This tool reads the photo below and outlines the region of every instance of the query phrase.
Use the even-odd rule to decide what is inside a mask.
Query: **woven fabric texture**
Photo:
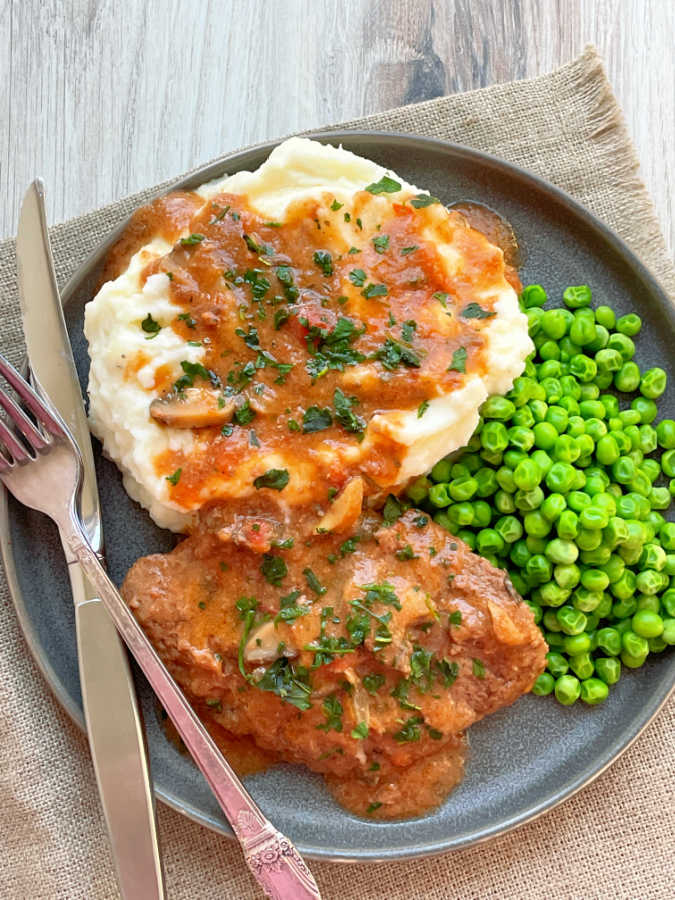
[[[593,784],[550,813],[490,843],[432,859],[375,866],[344,866],[315,862],[311,865],[326,900],[360,900],[418,898],[640,898],[646,900],[671,897],[675,878],[675,815],[674,811],[675,703],[671,702],[632,747]],[[675,298],[675,275],[619,109],[596,52],[589,47],[581,57],[548,75],[435,100],[344,123],[340,127],[407,132],[451,140],[494,154],[539,174],[574,196],[625,239]],[[0,896],[7,898],[115,898],[118,894],[86,740],[57,704],[34,663],[21,636],[4,575],[0,569],[0,677],[4,698],[0,708],[0,810]],[[169,894],[172,900],[255,898],[262,896],[244,866],[237,846],[160,805],[159,819]],[[139,204],[164,186],[156,186],[50,230],[59,282],[62,286],[95,247]],[[23,353],[17,293],[14,241],[0,242],[0,350],[16,363]]]

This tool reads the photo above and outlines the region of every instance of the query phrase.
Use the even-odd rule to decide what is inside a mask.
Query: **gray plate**
[[[266,814],[309,856],[345,860],[377,860],[434,854],[487,839],[540,815],[590,782],[630,744],[661,707],[672,688],[675,672],[674,653],[650,661],[640,670],[625,674],[602,708],[562,708],[549,698],[528,696],[470,729],[471,751],[465,779],[438,811],[415,820],[382,824],[361,820],[335,806],[320,778],[299,767],[280,766],[246,779],[247,786]],[[462,198],[481,201],[500,211],[512,223],[526,251],[522,280],[542,283],[556,301],[567,284],[590,283],[596,304],[607,302],[622,312],[637,310],[645,322],[636,354],[640,365],[660,365],[671,371],[674,310],[662,290],[626,246],[582,207],[551,185],[497,159],[456,145],[404,135],[348,132],[316,135],[323,141],[337,143],[379,162],[449,203]],[[28,643],[54,693],[74,720],[83,727],[72,608],[67,576],[56,531],[46,519],[0,496],[0,524],[5,562],[16,607]],[[166,740],[157,719],[151,692],[141,676],[136,679],[145,715],[155,787],[158,797],[182,813],[223,834],[231,833],[212,795],[196,768]],[[174,537],[154,526],[147,515],[125,495],[118,472],[95,445],[109,566],[118,584],[138,556],[172,548]],[[91,297],[93,280],[106,247],[102,247],[76,274],[63,292],[68,325],[83,386],[86,382],[88,362],[82,330],[83,304]],[[271,143],[229,156],[192,174],[181,186],[192,187],[226,172],[256,168],[275,146]],[[675,392],[671,386],[662,406],[672,418]]]

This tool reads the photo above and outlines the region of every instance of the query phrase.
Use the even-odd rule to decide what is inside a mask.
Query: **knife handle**
[[[85,580],[78,564],[71,564],[69,568],[74,596],[87,597],[75,607],[80,679],[91,753],[117,874],[122,900],[164,900],[165,892],[156,825],[154,799],[149,773],[144,734],[127,655],[106,609]]]

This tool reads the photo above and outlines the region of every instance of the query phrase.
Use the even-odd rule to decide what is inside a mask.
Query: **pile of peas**
[[[437,462],[428,477],[418,479],[408,489],[409,499],[493,564],[508,570],[515,589],[527,600],[549,646],[546,671],[537,679],[532,692],[539,695],[553,694],[562,705],[602,703],[625,667],[639,668],[651,653],[659,653],[675,642],[675,524],[664,517],[675,491],[675,421],[666,418],[657,423],[657,400],[666,388],[666,374],[660,367],[641,372],[633,358],[642,320],[634,313],[617,318],[609,305],[591,309],[591,291],[587,285],[568,287],[563,294],[564,307],[543,310],[548,297],[540,285],[527,285],[520,297],[536,350],[507,396],[492,396],[482,405],[479,425],[463,452]],[[626,408],[621,409],[617,393],[635,395]]]

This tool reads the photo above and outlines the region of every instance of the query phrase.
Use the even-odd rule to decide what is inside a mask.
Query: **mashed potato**
[[[150,236],[86,307],[85,330],[91,361],[89,387],[91,427],[122,471],[127,492],[147,508],[158,525],[180,531],[188,528],[196,511],[211,500],[255,495],[266,472],[285,471],[289,477],[279,496],[290,507],[333,495],[350,475],[364,473],[369,493],[387,491],[428,470],[439,458],[464,445],[477,425],[479,405],[491,394],[507,391],[533,348],[514,290],[505,278],[502,253],[434,199],[374,163],[345,150],[295,137],[278,146],[259,169],[211,182],[163,207],[146,231]],[[185,386],[218,393],[218,407],[232,417],[221,427],[173,427],[150,415],[150,402],[173,397],[185,400]],[[190,204],[188,214],[174,212],[179,201]],[[317,372],[317,362],[326,356],[326,371]]]

